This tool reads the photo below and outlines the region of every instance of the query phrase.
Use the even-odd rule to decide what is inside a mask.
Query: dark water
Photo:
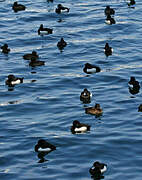
[[[14,13],[11,7],[14,1],[5,0],[0,2],[0,46],[7,42],[12,51],[7,55],[0,53],[0,65],[1,69],[0,78],[0,179],[5,180],[40,180],[74,180],[87,180],[91,179],[89,169],[96,160],[106,163],[108,166],[108,170],[104,175],[105,180],[141,180],[142,174],[142,114],[137,110],[142,98],[141,92],[135,95],[130,94],[127,84],[131,76],[135,76],[137,80],[141,83],[142,60],[141,58],[142,52],[141,48],[142,42],[142,28],[141,13],[142,3],[140,0],[136,1],[135,8],[128,8],[126,1],[114,0],[109,1],[103,0],[94,1],[94,0],[83,1],[79,0],[73,1],[54,1],[54,3],[49,3],[45,0],[27,1],[19,1],[27,7],[26,11]],[[56,150],[45,156],[46,161],[43,163],[38,163],[39,159],[37,155],[34,151],[34,146],[40,138],[43,138],[56,146]],[[28,62],[21,57],[26,53],[29,53],[33,50],[37,50],[41,60],[45,61],[45,66],[30,68]],[[71,134],[70,127],[75,119],[91,125],[91,131],[83,134]],[[13,74],[24,78],[24,83],[14,87],[13,91],[9,91],[5,83],[8,74]],[[105,24],[104,8],[109,5],[115,9],[116,13],[114,17],[116,21],[115,25],[109,25]],[[86,106],[93,106],[95,103],[99,103],[103,109],[103,114],[100,118],[86,114],[84,110]],[[86,62],[95,64],[101,67],[102,71],[96,74],[86,75],[82,70]],[[94,94],[91,103],[86,105],[81,103],[79,97],[81,92],[85,87]],[[53,28],[53,34],[45,36],[38,36],[37,31],[41,23],[46,27]],[[58,15],[54,11],[59,2],[70,8],[70,13],[66,13]],[[114,48],[113,56],[106,57],[103,51],[106,41]],[[57,47],[57,43],[62,36],[68,44],[61,53]],[[57,22],[60,18],[63,22]]]

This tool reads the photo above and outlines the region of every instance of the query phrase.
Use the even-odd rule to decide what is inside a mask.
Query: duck
[[[81,124],[78,120],[74,120],[73,123],[72,127],[71,125],[71,130],[72,134],[78,133],[82,133],[88,131],[90,131],[90,125],[82,123]]]
[[[16,2],[15,1],[12,7],[12,9],[16,12],[21,11],[26,9],[26,7],[24,6],[25,5],[19,4]]]
[[[27,54],[23,55],[23,59],[27,60],[31,60],[33,56],[35,58],[39,58],[39,57],[36,51],[32,51],[32,53]]]
[[[142,104],[140,104],[138,108],[138,112],[142,112]]]
[[[13,86],[17,84],[23,83],[23,80],[24,78],[15,77],[13,74],[9,74],[11,75],[8,75],[8,79],[5,81],[6,85],[11,86]]]
[[[48,28],[44,28],[43,25],[44,24],[41,24],[38,30],[38,35],[43,35],[52,34],[53,33],[53,29]]]
[[[92,95],[92,93],[91,92],[87,90],[87,89],[86,87],[83,91],[82,93],[81,91],[80,100],[84,102],[82,103],[90,103]]]
[[[61,51],[65,46],[66,48],[67,43],[66,42],[62,37],[58,43],[57,42],[57,46]]]
[[[106,16],[109,15],[114,15],[115,14],[115,10],[112,8],[109,7],[111,6],[106,6],[106,7],[104,11]]]
[[[55,10],[56,13],[60,14],[62,12],[69,12],[70,9],[66,7],[65,8],[62,4],[58,4],[56,9]]]
[[[114,18],[111,17],[111,15],[107,15],[107,17],[105,21],[107,25],[108,24],[111,25],[116,23],[114,19]]]
[[[114,48],[110,47],[108,43],[106,43],[104,48],[104,52],[106,55],[107,56],[112,55],[113,49]]]
[[[10,51],[9,47],[8,49],[8,44],[4,44],[2,47],[1,45],[2,53],[8,54]]]
[[[40,61],[36,59],[38,58],[32,57],[30,62],[29,65],[29,66],[33,66],[32,67],[45,65],[45,62],[44,61]]]
[[[135,0],[130,0],[130,3],[127,3],[129,7],[135,5],[135,3],[136,5]]]
[[[100,104],[95,104],[95,106],[93,107],[85,108],[85,110],[86,114],[90,114],[98,116],[102,115],[103,111],[100,106]]]
[[[135,77],[130,77],[130,81],[128,83],[129,88],[129,92],[132,94],[136,94],[139,93],[140,87],[140,85],[138,81],[136,81]]]
[[[43,139],[38,140],[38,143],[36,144],[34,150],[35,148],[35,152],[44,152],[48,153],[54,150],[56,150],[56,146],[53,145]]]
[[[101,71],[100,67],[99,67],[95,65],[89,64],[91,63],[86,63],[84,68],[83,69],[84,72],[88,74],[97,73]]]
[[[103,163],[101,163],[98,161],[97,161],[93,163],[93,165],[89,170],[89,171],[91,175],[97,177],[95,176],[100,177],[101,177],[102,174],[107,171],[107,165]]]

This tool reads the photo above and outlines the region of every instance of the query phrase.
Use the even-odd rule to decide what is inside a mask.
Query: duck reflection
[[[39,152],[37,155],[39,159],[38,163],[43,163],[47,161],[48,161],[48,160],[44,158],[48,153],[44,152]]]

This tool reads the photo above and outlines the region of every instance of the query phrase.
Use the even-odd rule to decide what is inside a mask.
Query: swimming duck
[[[43,139],[40,139],[36,145],[35,146],[35,152],[44,152],[48,153],[54,150],[56,150],[56,147]]]
[[[57,47],[61,50],[67,45],[66,41],[63,40],[65,39],[61,38],[61,40],[57,43]]]
[[[84,102],[82,103],[90,103],[92,95],[93,94],[89,92],[91,91],[89,91],[85,88],[83,91],[82,93],[81,91],[80,100]]]
[[[36,51],[32,51],[32,53],[23,55],[23,58],[26,60],[31,60],[33,56],[35,58],[39,58],[39,57]]]
[[[130,0],[130,3],[127,3],[129,7],[133,5],[135,5],[135,0]]]
[[[97,177],[95,176],[100,177],[101,177],[101,176],[107,169],[107,165],[103,163],[101,163],[97,161],[96,162],[95,161],[93,165],[89,170],[89,171],[91,175]]]
[[[114,19],[114,18],[111,17],[111,15],[107,15],[107,17],[105,21],[107,25],[108,24],[111,25],[116,23]]]
[[[26,9],[26,7],[24,6],[25,5],[19,4],[16,2],[15,1],[12,7],[12,9],[16,12],[21,11]]]
[[[40,61],[38,60],[34,57],[32,57],[30,62],[29,65],[29,66],[33,66],[32,67],[45,65],[45,62],[44,61]]]
[[[104,11],[106,16],[109,15],[114,15],[115,14],[115,10],[112,8],[109,7],[111,6],[106,6],[106,7]]]
[[[129,88],[129,92],[132,94],[137,94],[139,92],[140,88],[139,82],[137,81],[136,81],[135,77],[130,77],[130,81],[128,83]]]
[[[8,44],[4,44],[2,47],[1,45],[2,53],[8,54],[10,51],[9,47],[8,49]]]
[[[15,77],[13,74],[9,74],[11,75],[8,75],[8,79],[5,81],[6,85],[11,86],[13,86],[17,84],[23,83],[23,80],[24,78]]]
[[[55,12],[59,14],[64,11],[67,12],[69,12],[69,8],[65,7],[61,4],[58,4],[56,10],[55,8]]]
[[[140,104],[138,108],[138,112],[142,112],[142,104]]]
[[[108,43],[106,43],[104,48],[104,52],[106,55],[107,56],[112,55],[113,50],[112,47],[110,47]]]
[[[79,121],[75,120],[74,122],[73,120],[73,126],[71,126],[71,131],[73,134],[78,133],[82,133],[88,131],[90,131],[90,125],[81,123]]]
[[[86,114],[90,114],[98,116],[100,116],[103,112],[104,111],[100,108],[100,104],[95,104],[95,106],[94,107],[90,107],[85,109]]]
[[[86,63],[84,68],[83,69],[84,72],[88,74],[97,73],[101,71],[100,67],[99,67],[95,65],[89,64],[91,63]]]
[[[53,29],[48,28],[44,28],[43,25],[44,24],[41,24],[38,30],[38,35],[43,35],[52,34],[53,33]]]

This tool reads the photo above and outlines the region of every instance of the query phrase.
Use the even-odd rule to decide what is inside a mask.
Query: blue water
[[[0,65],[1,69],[0,78],[0,179],[5,180],[54,180],[91,180],[89,169],[95,160],[108,164],[108,169],[104,176],[105,180],[141,180],[142,154],[142,114],[138,111],[138,107],[142,102],[141,90],[137,95],[132,95],[128,89],[128,82],[131,76],[135,76],[137,80],[141,83],[141,73],[142,65],[141,61],[142,27],[141,15],[142,3],[140,0],[136,1],[135,8],[128,8],[127,4],[125,0],[100,0],[96,1],[92,0],[84,1],[78,0],[74,1],[68,0],[55,1],[52,3],[45,2],[47,0],[23,1],[18,2],[23,4],[27,7],[25,11],[15,13],[12,9],[12,5],[14,1],[6,0],[0,1],[0,46],[7,42],[11,50],[8,56],[0,52]],[[40,163],[36,152],[34,152],[34,146],[41,137],[54,145],[58,148],[45,157],[46,162]],[[39,55],[41,60],[45,61],[45,66],[31,68],[28,61],[24,60],[22,56],[27,53],[31,53],[35,49]],[[91,124],[91,131],[83,134],[71,134],[70,128],[74,120],[78,120],[81,122]],[[10,91],[5,84],[8,74],[13,74],[19,77],[24,77],[24,83],[17,85]],[[107,4],[115,9],[116,13],[114,17],[116,21],[116,25],[109,25],[105,24],[105,19],[104,10]],[[85,114],[85,107],[93,106],[95,103],[99,103],[103,109],[103,115],[97,118],[91,115]],[[84,64],[88,62],[100,66],[101,72],[96,74],[86,75],[83,71]],[[94,94],[90,104],[83,104],[80,100],[80,94],[85,87]],[[41,23],[46,27],[53,28],[53,34],[45,36],[38,36],[37,31]],[[55,10],[58,2],[70,8],[70,13],[56,14]],[[114,50],[112,56],[106,57],[103,51],[106,41]],[[61,53],[57,47],[57,43],[62,36],[67,43],[67,45]],[[61,18],[62,22],[58,22]]]

